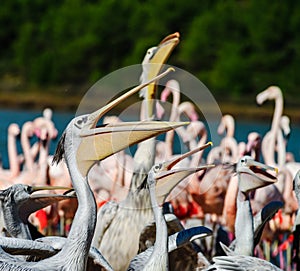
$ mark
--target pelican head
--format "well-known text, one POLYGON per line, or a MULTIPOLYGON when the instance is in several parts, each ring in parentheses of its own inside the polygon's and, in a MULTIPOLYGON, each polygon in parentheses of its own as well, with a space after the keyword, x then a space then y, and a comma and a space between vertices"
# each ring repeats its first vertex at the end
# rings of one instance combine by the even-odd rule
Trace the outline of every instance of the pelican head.
POLYGON ((252 190, 272 184, 276 182, 277 180, 278 169, 258 162, 254 160, 251 156, 243 156, 239 161, 236 168, 236 171, 239 176, 239 190, 242 192, 247 193, 252 190), (273 175, 266 170, 275 172, 275 175, 273 175))
POLYGON ((72 194, 67 194, 59 195, 61 194, 38 193, 36 192, 42 191, 49 190, 47 191, 54 190, 65 190, 67 191, 71 189, 69 187, 53 186, 33 186, 21 184, 15 184, 4 190, 0 190, 0 201, 2 201, 4 205, 7 204, 11 207, 15 207, 18 212, 21 219, 26 222, 29 215, 34 212, 51 204, 57 202, 61 200, 76 197, 72 194))
MULTIPOLYGON (((143 71, 140 77, 140 82, 144 82, 156 76, 160 71, 163 65, 173 50, 179 42, 179 38, 180 36, 178 32, 167 36, 160 42, 158 46, 148 49, 146 54, 142 62, 143 71)), ((156 87, 154 83, 152 83, 147 88, 143 88, 140 92, 140 96, 144 98, 148 103, 147 117, 152 117, 153 113, 153 104, 152 100, 155 99, 155 93, 156 87)))
POLYGON ((98 126, 98 121, 103 115, 130 96, 149 84, 165 75, 173 69, 168 69, 167 71, 147 82, 135 88, 124 94, 100 109, 92 113, 76 117, 71 121, 62 136, 54 156, 53 162, 59 162, 64 154, 73 157, 68 157, 70 161, 74 162, 73 156, 76 158, 77 169, 83 177, 86 177, 90 168, 98 161, 102 160, 111 155, 127 147, 147 139, 176 128, 180 126, 188 124, 187 122, 165 122, 153 121, 109 123, 103 124, 98 126), (68 148, 68 155, 63 149, 67 147, 68 148))
POLYGON ((177 163, 195 153, 203 150, 212 145, 210 141, 209 143, 188 152, 178 157, 166 162, 159 163, 153 166, 148 175, 152 175, 152 179, 148 177, 148 181, 152 180, 154 182, 156 189, 156 193, 157 201, 160 206, 164 203, 165 199, 174 187, 182 180, 191 174, 199 171, 214 167, 212 164, 204 165, 194 168, 173 168, 177 163))

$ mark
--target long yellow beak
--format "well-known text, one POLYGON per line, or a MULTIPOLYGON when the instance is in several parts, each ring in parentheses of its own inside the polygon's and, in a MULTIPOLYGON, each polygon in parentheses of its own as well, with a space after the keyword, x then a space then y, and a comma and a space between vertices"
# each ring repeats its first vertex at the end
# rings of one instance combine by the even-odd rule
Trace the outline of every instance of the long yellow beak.
MULTIPOLYGON (((156 76, 160 71, 162 66, 166 61, 170 55, 173 50, 179 42, 179 38, 180 36, 178 32, 177 31, 176 33, 169 35, 162 40, 156 49, 155 53, 148 63, 149 64, 151 65, 151 69, 149 69, 148 76, 148 80, 156 76), (153 65, 150 64, 155 64, 153 65)), ((148 99, 154 99, 154 97, 149 96, 148 99)), ((150 84, 153 85, 154 87, 154 84, 150 84)))
MULTIPOLYGON (((162 40, 156 48, 153 49, 155 50, 154 54, 148 63, 143 63, 143 71, 147 70, 146 79, 148 80, 151 78, 155 77, 160 71, 163 65, 167 60, 173 50, 179 42, 180 35, 177 31, 176 33, 169 35, 162 40)), ((153 113, 153 99, 155 99, 155 95, 156 87, 155 83, 151 83, 148 87, 147 92, 145 96, 145 100, 147 100, 148 106, 147 104, 148 110, 148 118, 152 117, 153 113)))
POLYGON ((209 143, 188 152, 182 155, 177 158, 170 161, 164 162, 162 168, 163 169, 156 177, 157 182, 156 189, 156 195, 158 203, 161 205, 174 187, 181 181, 190 175, 199 171, 214 167, 216 165, 210 164, 201 166, 193 168, 179 168, 173 169, 174 166, 181 161, 191 155, 195 153, 203 150, 212 145, 210 141, 209 143))
POLYGON ((170 122, 148 121, 143 122, 114 123, 113 123, 97 129, 97 132, 92 136, 83 137, 77 152, 77 160, 78 168, 83 175, 86 176, 91 166, 97 161, 102 160, 111 155, 127 147, 140 142, 144 140, 158 135, 186 124, 189 122, 170 122))
POLYGON ((88 128, 82 131, 81 136, 84 136, 93 134, 93 131, 90 130, 94 128, 97 126, 97 123, 101 117, 102 117, 108 112, 123 101, 125 100, 145 87, 159 79, 165 76, 170 72, 175 70, 172 68, 168 68, 166 71, 152 78, 148 81, 130 90, 111 102, 100 109, 88 115, 89 125, 88 124, 86 128, 88 128))

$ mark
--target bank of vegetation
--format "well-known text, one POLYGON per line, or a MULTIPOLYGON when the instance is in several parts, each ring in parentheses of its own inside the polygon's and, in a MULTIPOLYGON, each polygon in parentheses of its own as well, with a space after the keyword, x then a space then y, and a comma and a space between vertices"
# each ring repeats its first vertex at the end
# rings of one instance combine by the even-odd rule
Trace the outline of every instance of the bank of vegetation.
POLYGON ((165 35, 178 31, 181 35, 181 41, 167 63, 186 70, 198 77, 211 91, 220 102, 225 103, 242 101, 252 103, 256 94, 270 85, 279 85, 283 91, 288 106, 293 107, 299 104, 300 37, 298 33, 300 28, 300 2, 291 0, 285 1, 235 0, 223 1, 205 0, 197 1, 181 0, 177 1, 165 0, 119 0, 64 0, 60 1, 46 0, 2 0, 0 12, 0 88, 2 101, 8 96, 34 97, 38 100, 46 90, 51 100, 58 102, 75 103, 93 82, 114 70, 130 65, 140 63, 147 48, 158 43, 165 35))

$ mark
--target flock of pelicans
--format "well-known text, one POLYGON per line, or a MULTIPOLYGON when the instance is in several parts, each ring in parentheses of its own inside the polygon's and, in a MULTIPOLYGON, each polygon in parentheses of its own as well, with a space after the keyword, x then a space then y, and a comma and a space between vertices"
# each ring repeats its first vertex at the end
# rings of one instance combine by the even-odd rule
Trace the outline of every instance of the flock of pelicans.
POLYGON ((283 115, 283 99, 280 88, 273 86, 257 95, 257 103, 261 104, 268 100, 275 100, 275 109, 271 129, 263 136, 255 132, 250 133, 246 142, 237 142, 234 137, 234 119, 229 115, 223 115, 218 131, 221 135, 226 133, 218 147, 207 141, 208 135, 205 126, 199 119, 193 104, 186 102, 180 103, 179 83, 175 80, 169 81, 161 94, 160 102, 152 103, 157 81, 172 71, 172 67, 160 74, 161 67, 179 41, 179 33, 166 36, 158 46, 149 49, 143 61, 143 72, 140 85, 129 91, 95 112, 72 119, 61 136, 54 155, 49 156, 49 144, 58 134, 52 119, 51 110, 46 109, 41 117, 25 123, 21 129, 15 124, 11 124, 8 129, 9 170, 1 168, 0 217, 2 236, 0 240, 0 270, 113 270, 117 271, 158 270, 300 270, 299 256, 300 216, 297 212, 300 199, 300 166, 286 150, 289 132, 289 119, 283 115), (117 117, 105 117, 108 112, 130 96, 138 92, 144 97, 141 109, 141 121, 123 122, 117 117), (188 151, 180 155, 173 153, 175 131, 187 147, 188 151), (172 93, 173 98, 169 121, 158 120, 163 116, 163 104, 172 93), (139 142, 134 157, 127 155, 123 149, 139 142), (60 234, 54 234, 48 225, 58 223, 60 234), (23 152, 18 154, 16 144, 19 133, 23 152), (157 142, 155 137, 166 132, 165 140, 157 142), (180 114, 186 114, 191 122, 180 121, 180 114), (32 145, 30 139, 34 134, 38 140, 32 145), (204 160, 204 150, 209 151, 204 160))

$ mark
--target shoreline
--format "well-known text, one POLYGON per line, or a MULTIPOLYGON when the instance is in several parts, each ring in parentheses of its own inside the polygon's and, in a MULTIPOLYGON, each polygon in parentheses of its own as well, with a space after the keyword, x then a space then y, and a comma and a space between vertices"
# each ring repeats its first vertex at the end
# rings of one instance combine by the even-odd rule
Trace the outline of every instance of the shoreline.
MULTIPOLYGON (((45 93, 20 93, 17 92, 13 93, 0 93, 0 107, 3 109, 17 109, 24 110, 28 109, 33 110, 42 110, 46 107, 49 107, 55 110, 66 112, 76 111, 84 95, 70 95, 66 93, 64 96, 45 93)), ((255 104, 246 103, 242 101, 238 102, 221 102, 217 101, 223 115, 224 114, 229 114, 241 120, 256 120, 260 121, 269 120, 273 117, 274 104, 270 103, 263 106, 259 106, 255 104)), ((293 123, 300 123, 300 112, 299 107, 293 106, 285 106, 283 114, 289 116, 293 123)), ((108 102, 111 97, 107 94, 103 95, 102 99, 108 102)), ((93 101, 91 107, 100 105, 98 101, 93 101)))

